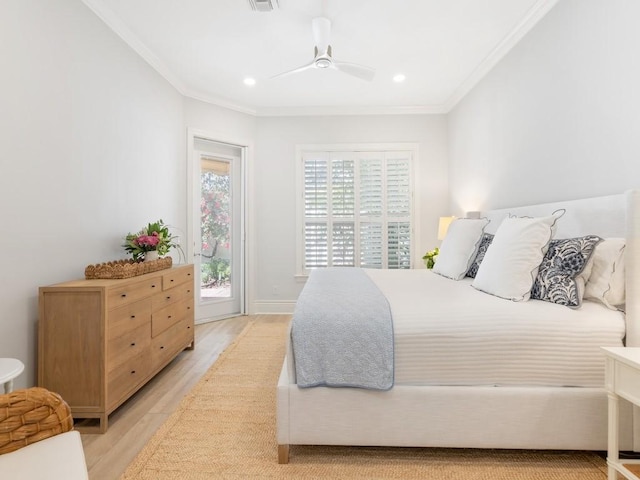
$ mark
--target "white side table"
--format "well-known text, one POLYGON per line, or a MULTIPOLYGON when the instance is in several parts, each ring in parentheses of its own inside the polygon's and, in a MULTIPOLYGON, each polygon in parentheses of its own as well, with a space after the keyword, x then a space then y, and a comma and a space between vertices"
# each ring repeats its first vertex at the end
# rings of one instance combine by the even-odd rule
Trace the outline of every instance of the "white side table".
MULTIPOLYGON (((608 396, 608 448, 607 459, 609 480, 617 480, 617 471, 627 479, 640 479, 639 477, 623 465, 619 457, 619 398, 623 398, 640 407, 640 348, 632 347, 603 347, 606 357, 605 383, 608 396)), ((625 464, 639 464, 640 460, 625 460, 625 464)))
POLYGON ((0 384, 4 384, 4 393, 10 393, 13 389, 13 380, 17 377, 23 372, 24 368, 24 364, 19 360, 11 358, 0 358, 0 384))

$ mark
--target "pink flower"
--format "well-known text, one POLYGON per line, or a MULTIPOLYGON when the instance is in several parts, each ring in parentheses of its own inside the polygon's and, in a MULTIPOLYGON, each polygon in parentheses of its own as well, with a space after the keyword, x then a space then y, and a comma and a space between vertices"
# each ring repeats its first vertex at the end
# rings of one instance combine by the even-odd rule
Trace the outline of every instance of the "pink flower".
POLYGON ((160 240, 155 231, 153 235, 142 235, 138 237, 135 241, 136 244, 143 247, 153 247, 157 246, 160 240))

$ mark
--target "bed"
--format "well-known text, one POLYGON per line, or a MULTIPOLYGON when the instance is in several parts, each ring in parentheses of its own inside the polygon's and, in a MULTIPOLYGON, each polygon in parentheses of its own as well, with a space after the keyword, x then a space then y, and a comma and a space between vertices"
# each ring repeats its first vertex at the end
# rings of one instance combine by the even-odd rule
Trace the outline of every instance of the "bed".
MULTIPOLYGON (((536 300, 520 302, 508 301, 472 287, 473 279, 452 280, 423 269, 404 271, 370 271, 365 273, 387 298, 393 318, 395 363, 392 388, 334 388, 330 386, 299 387, 292 344, 288 347, 277 386, 277 435, 279 463, 288 463, 290 445, 328 445, 593 450, 607 450, 607 396, 604 386, 604 357, 599 346, 640 346, 640 299, 633 292, 640 292, 640 191, 629 191, 624 194, 484 212, 483 216, 490 220, 484 232, 493 234, 506 218, 548 216, 561 211, 554 226, 556 240, 596 234, 604 239, 621 238, 624 242, 624 266, 625 314, 588 299, 577 309, 536 300), (466 321, 466 337, 456 335, 459 325, 466 321), (493 319, 489 327, 476 313, 493 319), (431 320, 423 320, 424 311, 430 312, 431 320)), ((620 413, 620 449, 640 451, 640 430, 635 426, 632 406, 623 404, 620 413)))

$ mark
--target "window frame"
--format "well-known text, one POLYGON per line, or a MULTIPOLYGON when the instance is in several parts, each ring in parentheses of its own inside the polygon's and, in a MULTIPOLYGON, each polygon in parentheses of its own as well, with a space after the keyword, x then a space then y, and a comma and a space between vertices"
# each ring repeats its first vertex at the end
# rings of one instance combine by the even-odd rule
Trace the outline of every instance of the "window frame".
MULTIPOLYGON (((415 233, 419 228, 418 223, 416 194, 418 147, 417 143, 386 143, 382 144, 328 144, 296 145, 296 199, 295 203, 296 213, 296 279, 305 280, 312 269, 305 269, 305 181, 304 163, 305 155, 310 153, 319 155, 326 154, 329 159, 331 153, 337 152, 355 156, 369 156, 382 153, 387 154, 391 153, 406 152, 409 157, 409 172, 410 208, 409 216, 410 226, 410 263, 409 268, 414 268, 414 254, 416 246, 416 237, 415 233)), ((383 249, 387 247, 386 234, 383 241, 383 249)), ((385 217, 384 224, 388 224, 385 217)), ((359 252, 359 245, 355 249, 359 252)))

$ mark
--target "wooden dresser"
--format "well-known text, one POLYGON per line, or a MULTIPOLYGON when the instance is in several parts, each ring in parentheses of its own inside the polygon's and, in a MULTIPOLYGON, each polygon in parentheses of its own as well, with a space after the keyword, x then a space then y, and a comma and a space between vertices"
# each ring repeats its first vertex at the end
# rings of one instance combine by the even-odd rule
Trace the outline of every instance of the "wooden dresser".
POLYGON ((39 288, 38 363, 38 385, 60 394, 70 406, 74 419, 99 419, 99 432, 106 432, 110 414, 186 348, 194 349, 194 280, 193 265, 184 265, 122 280, 77 280, 39 288))

